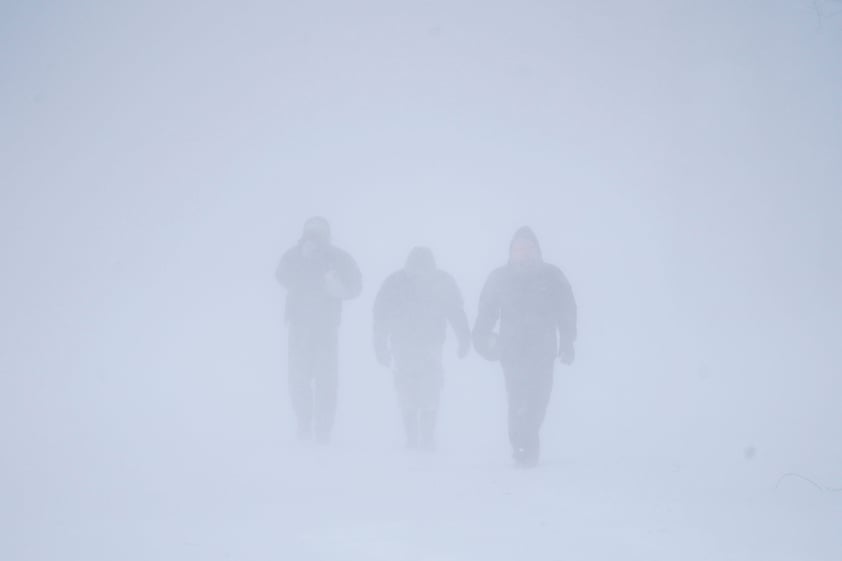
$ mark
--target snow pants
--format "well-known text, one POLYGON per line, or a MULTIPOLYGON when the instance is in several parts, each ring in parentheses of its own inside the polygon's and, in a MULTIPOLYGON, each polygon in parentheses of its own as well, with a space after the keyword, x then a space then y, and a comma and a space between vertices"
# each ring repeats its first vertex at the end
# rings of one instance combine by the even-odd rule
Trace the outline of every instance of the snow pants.
POLYGON ((553 385, 554 356, 547 357, 523 357, 516 360, 509 359, 502 361, 508 401, 508 432, 515 459, 524 463, 536 463, 540 453, 540 440, 539 435, 551 394, 553 385))
POLYGON ((334 422, 337 398, 338 364, 338 329, 334 327, 322 327, 316 328, 309 326, 291 325, 289 331, 288 360, 289 390, 293 408, 297 418, 299 437, 308 438, 314 434, 318 441, 325 442, 329 440, 334 422))
POLYGON ((415 347, 399 346, 393 350, 395 365, 394 369, 395 383, 404 423, 408 447, 417 448, 431 449, 435 447, 435 428, 441 390, 443 384, 442 351, 441 345, 415 347))

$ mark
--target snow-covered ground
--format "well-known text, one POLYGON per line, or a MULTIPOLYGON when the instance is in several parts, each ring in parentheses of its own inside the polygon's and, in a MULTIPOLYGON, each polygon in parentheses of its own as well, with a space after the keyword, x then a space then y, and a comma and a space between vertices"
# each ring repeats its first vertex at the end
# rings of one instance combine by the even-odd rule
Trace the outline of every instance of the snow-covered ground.
POLYGON ((682 480, 681 473, 641 471, 639 467, 609 466, 552 455, 537 470, 515 470, 502 455, 443 450, 433 455, 410 453, 397 448, 360 450, 339 443, 328 448, 276 445, 239 453, 187 474, 174 455, 171 474, 136 474, 123 480, 89 482, 88 491, 63 489, 39 505, 31 504, 3 520, 2 558, 17 561, 42 561, 60 559, 111 560, 223 560, 450 561, 531 559, 536 560, 698 560, 831 561, 842 558, 839 523, 842 518, 842 497, 793 480, 769 489, 705 489, 682 480))

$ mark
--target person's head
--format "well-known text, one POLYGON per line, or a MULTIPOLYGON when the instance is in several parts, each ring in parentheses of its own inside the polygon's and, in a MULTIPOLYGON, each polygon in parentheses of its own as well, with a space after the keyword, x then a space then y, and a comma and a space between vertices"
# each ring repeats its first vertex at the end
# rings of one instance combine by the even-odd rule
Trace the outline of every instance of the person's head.
POLYGON ((434 256, 431 250, 426 247, 413 247, 409 254, 404 269, 407 273, 413 276, 418 276, 428 274, 436 270, 436 264, 434 256))
POLYGON ((300 243, 302 251, 307 256, 315 253, 321 248, 330 243, 330 226, 328 222, 325 218, 318 216, 307 219, 303 225, 300 243))
POLYGON ((320 216, 315 216, 306 220, 302 229, 302 239, 311 239, 323 243, 330 243, 330 226, 327 220, 320 216))
POLYGON ((516 265, 530 264, 540 262, 542 259, 541 250, 537 238, 531 228, 524 226, 517 230, 511 241, 509 253, 509 262, 516 265))

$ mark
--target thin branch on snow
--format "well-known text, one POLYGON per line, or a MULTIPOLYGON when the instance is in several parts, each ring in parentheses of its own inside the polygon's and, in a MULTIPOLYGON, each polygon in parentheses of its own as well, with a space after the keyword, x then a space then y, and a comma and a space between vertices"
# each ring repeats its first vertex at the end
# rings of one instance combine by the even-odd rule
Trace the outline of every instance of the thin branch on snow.
POLYGON ((775 489, 778 489, 782 481, 788 477, 794 477, 800 479, 809 483, 817 489, 821 491, 828 492, 842 492, 842 488, 835 488, 827 487, 820 485, 811 479, 800 474, 791 472, 785 474, 781 476, 776 484, 775 489))

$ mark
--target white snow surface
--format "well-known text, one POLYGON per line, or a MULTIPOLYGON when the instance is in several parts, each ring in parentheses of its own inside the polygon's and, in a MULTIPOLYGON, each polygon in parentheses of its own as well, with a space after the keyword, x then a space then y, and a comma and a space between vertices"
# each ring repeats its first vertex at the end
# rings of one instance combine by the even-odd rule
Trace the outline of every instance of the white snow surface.
POLYGON ((536 470, 516 470, 500 455, 443 450, 435 455, 411 454, 396 448, 371 447, 366 449, 339 443, 329 448, 303 448, 289 445, 241 450, 189 474, 179 467, 180 454, 174 452, 172 462, 121 481, 96 478, 85 492, 66 488, 37 505, 30 504, 4 523, 4 558, 24 560, 68 559, 341 560, 501 560, 514 559, 745 560, 838 559, 842 551, 837 535, 842 509, 839 498, 794 481, 773 489, 699 489, 698 480, 689 486, 679 471, 642 470, 639 466, 603 465, 553 454, 536 470))

